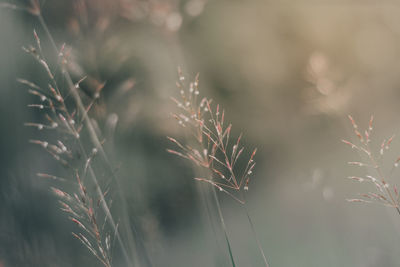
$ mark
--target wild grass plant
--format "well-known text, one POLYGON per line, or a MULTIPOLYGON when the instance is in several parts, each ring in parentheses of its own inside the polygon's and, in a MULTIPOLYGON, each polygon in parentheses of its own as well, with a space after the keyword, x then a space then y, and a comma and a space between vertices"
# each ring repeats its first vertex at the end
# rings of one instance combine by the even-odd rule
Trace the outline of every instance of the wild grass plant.
POLYGON ((112 253, 116 243, 124 258, 126 266, 138 266, 140 261, 135 251, 135 244, 132 230, 126 215, 119 213, 119 222, 115 220, 111 209, 115 196, 119 199, 118 204, 124 206, 124 199, 115 174, 116 169, 112 165, 103 147, 104 141, 96 120, 89 114, 100 97, 101 91, 104 85, 100 83, 96 88, 90 88, 91 92, 89 96, 81 89, 81 84, 85 82, 86 77, 81 77, 75 82, 68 69, 69 62, 68 51, 65 44, 57 46, 42 15, 39 1, 32 0, 29 7, 23 8, 38 19, 57 59, 54 67, 49 63, 42 48, 41 39, 34 30, 34 35, 35 44, 22 49, 32 56, 47 75, 48 81, 47 85, 41 86, 31 81, 23 79, 18 80, 21 84, 27 87, 30 94, 37 96, 38 102, 28 105, 28 107, 39 110, 43 117, 41 122, 26 122, 25 126, 37 128, 40 132, 46 130, 54 132, 50 140, 36 139, 29 140, 31 143, 40 146, 65 168, 67 177, 44 173, 38 173, 38 177, 47 178, 57 185, 51 186, 52 190, 59 198, 61 209, 68 214, 68 218, 78 226, 79 231, 71 233, 106 267, 112 266, 112 253), (125 232, 123 238, 121 235, 121 231, 125 232))
POLYGON ((367 183, 371 185, 372 190, 369 192, 361 193, 358 198, 352 198, 347 200, 350 202, 354 202, 369 203, 374 202, 389 207, 394 208, 400 215, 400 207, 399 209, 400 200, 399 193, 396 184, 392 183, 394 172, 398 166, 400 161, 400 157, 399 157, 391 162, 389 171, 384 167, 385 156, 390 147, 395 136, 394 135, 384 140, 378 145, 373 143, 373 116, 371 116, 368 126, 364 131, 360 129, 353 117, 349 115, 349 117, 357 142, 352 142, 345 140, 341 141, 359 153, 361 161, 352 161, 347 163, 350 165, 363 168, 367 171, 365 176, 350 176, 347 178, 360 183, 367 183))
POLYGON ((212 100, 205 97, 200 97, 199 84, 199 75, 197 74, 193 82, 187 82, 185 77, 180 69, 178 71, 179 79, 176 85, 179 90, 180 98, 171 98, 177 106, 178 112, 173 115, 177 122, 194 141, 194 146, 189 142, 193 141, 188 139, 187 143, 183 143, 172 137, 167 138, 175 145, 176 149, 168 149, 167 151, 178 156, 191 161, 195 165, 206 170, 207 177, 196 177, 193 179, 211 185, 212 195, 224 233, 232 266, 235 266, 234 254, 230 242, 217 192, 225 193, 244 208, 252 233, 264 262, 265 266, 269 265, 256 232, 250 215, 249 214, 245 195, 249 188, 249 184, 256 164, 254 158, 258 149, 253 150, 247 160, 243 159, 244 163, 240 164, 245 154, 245 147, 241 144, 242 133, 235 139, 231 138, 232 125, 225 120, 225 110, 221 108, 219 104, 213 105, 212 100))

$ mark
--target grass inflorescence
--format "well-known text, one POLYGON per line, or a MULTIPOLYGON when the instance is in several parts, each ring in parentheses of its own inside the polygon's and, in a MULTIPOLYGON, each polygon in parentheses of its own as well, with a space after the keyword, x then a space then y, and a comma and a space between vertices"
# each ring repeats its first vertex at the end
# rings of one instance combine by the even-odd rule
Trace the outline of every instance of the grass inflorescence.
POLYGON ((66 178, 46 173, 39 173, 38 177, 47 178, 59 184, 52 186, 52 190, 60 199, 61 209, 68 214, 69 219, 78 226, 79 231, 72 233, 105 267, 112 267, 112 253, 114 241, 117 241, 126 261, 127 266, 133 266, 131 253, 128 253, 127 242, 123 240, 119 232, 119 224, 115 221, 111 211, 112 198, 110 193, 112 181, 116 181, 114 171, 103 148, 105 140, 101 140, 101 134, 89 114, 99 98, 103 87, 102 83, 91 90, 92 94, 89 96, 81 91, 81 84, 85 82, 86 77, 80 77, 74 82, 68 71, 69 63, 69 53, 65 44, 58 47, 53 38, 41 13, 39 1, 32 0, 30 7, 23 8, 37 18, 58 58, 54 66, 46 59, 38 33, 34 30, 35 45, 23 46, 23 50, 32 56, 43 70, 48 78, 47 86, 40 86, 31 81, 23 79, 17 79, 20 83, 28 88, 28 92, 37 97, 38 101, 27 106, 36 109, 43 115, 41 122, 26 122, 25 126, 35 128, 40 131, 48 130, 53 131, 50 140, 36 139, 29 140, 31 143, 40 146, 67 170, 66 178), (107 176, 111 178, 103 182, 98 176, 107 176), (67 181, 74 187, 62 186, 67 181))
POLYGON ((186 83, 186 79, 181 70, 182 69, 178 69, 179 78, 176 84, 179 91, 180 97, 176 98, 172 97, 173 102, 177 105, 178 112, 171 115, 176 119, 178 123, 193 140, 193 146, 188 140, 188 143, 184 143, 172 137, 167 137, 177 148, 166 150, 170 153, 191 161, 194 165, 204 169, 208 172, 208 177, 195 177, 194 179, 200 182, 204 182, 210 184, 212 188, 212 193, 224 234, 227 242, 227 246, 232 265, 235 266, 235 263, 231 246, 222 212, 221 206, 216 191, 223 192, 240 204, 244 208, 252 231, 263 259, 266 266, 269 266, 265 254, 259 241, 252 221, 248 211, 245 197, 245 193, 249 190, 249 183, 253 173, 256 163, 254 159, 258 149, 253 149, 247 159, 243 159, 244 164, 240 165, 237 163, 244 157, 245 151, 245 147, 241 144, 242 133, 236 139, 231 138, 232 124, 227 122, 225 118, 225 110, 221 108, 219 104, 213 105, 212 100, 205 97, 200 97, 199 84, 199 75, 197 74, 193 82, 186 83))
POLYGON ((362 193, 356 198, 348 199, 349 202, 358 202, 365 203, 376 202, 395 209, 400 215, 400 197, 396 184, 390 184, 389 181, 394 171, 399 166, 400 157, 394 160, 388 172, 383 167, 384 156, 386 151, 389 150, 395 136, 393 135, 387 139, 385 139, 381 142, 376 150, 373 149, 371 143, 372 143, 373 123, 374 118, 371 116, 367 129, 361 131, 352 116, 348 116, 353 128, 354 133, 358 142, 352 142, 345 140, 341 141, 352 148, 352 149, 357 151, 364 160, 348 162, 348 165, 372 169, 374 173, 368 174, 362 177, 356 176, 350 176, 347 178, 360 183, 368 183, 372 185, 373 191, 362 193))

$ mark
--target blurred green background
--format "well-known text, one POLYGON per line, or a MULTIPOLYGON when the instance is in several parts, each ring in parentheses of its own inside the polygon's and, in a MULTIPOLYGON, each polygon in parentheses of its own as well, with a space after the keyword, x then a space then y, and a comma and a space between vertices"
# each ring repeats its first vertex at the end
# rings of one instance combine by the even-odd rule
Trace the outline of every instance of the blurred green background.
MULTIPOLYGON (((346 162, 358 160, 358 155, 341 143, 341 139, 351 139, 352 131, 346 117, 350 113, 365 128, 372 113, 375 117, 374 141, 377 146, 383 139, 399 133, 400 94, 400 8, 395 1, 286 1, 125 0, 113 1, 74 0, 70 1, 41 1, 44 15, 58 46, 65 42, 70 49, 76 76, 86 74, 106 83, 100 101, 99 113, 108 116, 118 116, 118 125, 108 144, 108 152, 116 166, 120 166, 118 173, 132 217, 139 229, 143 245, 153 266, 230 266, 222 240, 217 243, 200 200, 191 164, 165 152, 171 146, 166 139, 167 135, 183 138, 184 134, 170 115, 176 108, 169 99, 176 94, 177 66, 181 66, 189 80, 199 71, 201 94, 212 98, 224 107, 237 136, 242 130, 247 148, 258 147, 257 164, 254 177, 250 184, 248 205, 261 242, 272 267, 302 266, 306 267, 337 266, 361 267, 374 266, 398 266, 400 261, 400 217, 391 209, 374 204, 370 205, 347 203, 345 199, 370 190, 369 186, 347 181, 346 176, 364 174, 363 170, 348 166, 346 162)), ((0 266, 100 266, 96 260, 70 233, 76 228, 59 209, 56 197, 48 189, 53 184, 36 177, 37 172, 57 173, 61 171, 50 157, 27 141, 38 136, 37 131, 23 126, 25 122, 35 121, 41 113, 26 108, 34 99, 15 79, 22 78, 45 84, 45 74, 20 47, 34 43, 33 28, 37 31, 46 54, 54 59, 49 43, 35 17, 25 12, 0 9, 0 175, 0 266)), ((224 194, 220 196, 237 266, 262 266, 262 262, 242 208, 224 194)), ((388 158, 396 158, 400 152, 400 143, 396 139, 388 158)), ((123 266, 123 262, 116 253, 116 266, 123 266)), ((23 6, 28 4, 24 1, 7 2, 23 6)), ((400 177, 396 172, 393 183, 400 177)))

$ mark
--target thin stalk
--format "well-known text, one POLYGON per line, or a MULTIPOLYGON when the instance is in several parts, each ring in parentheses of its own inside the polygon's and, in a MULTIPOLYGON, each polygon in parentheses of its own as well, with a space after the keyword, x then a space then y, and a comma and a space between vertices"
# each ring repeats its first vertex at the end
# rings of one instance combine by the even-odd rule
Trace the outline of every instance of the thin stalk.
POLYGON ((232 266, 235 267, 236 267, 232 251, 230 242, 228 236, 227 229, 225 224, 223 215, 219 200, 216 192, 215 187, 212 187, 213 196, 216 203, 218 213, 224 233, 224 235, 227 245, 230 258, 232 266))
MULTIPOLYGON (((111 226, 115 232, 116 237, 121 247, 124 256, 129 267, 130 266, 134 266, 129 256, 121 237, 111 213, 106 201, 104 197, 103 191, 102 191, 97 179, 96 174, 90 164, 88 167, 89 173, 93 183, 95 184, 97 194, 98 194, 100 198, 100 202, 103 209, 109 222, 110 222, 111 226)), ((87 158, 87 156, 83 148, 83 146, 81 142, 79 142, 84 157, 87 158)))
MULTIPOLYGON (((212 191, 213 199, 215 202, 217 209, 219 219, 224 233, 224 237, 227 245, 229 257, 232 267, 236 267, 235 260, 234 262, 233 254, 229 238, 223 215, 221 205, 220 207, 220 202, 215 188, 216 187, 212 186, 212 191)), ((206 198, 207 210, 208 214, 209 212, 210 222, 211 220, 211 213, 209 208, 208 205, 207 199, 206 198)), ((213 230, 215 231, 214 227, 213 230)), ((204 149, 204 144, 203 147, 204 149)))
POLYGON ((255 228, 248 210, 247 206, 247 202, 245 198, 245 194, 243 193, 242 193, 244 201, 243 207, 244 207, 250 226, 252 233, 256 242, 261 255, 264 261, 265 266, 268 267, 269 267, 269 264, 265 255, 264 251, 258 238, 256 233, 255 228))
POLYGON ((206 189, 203 184, 198 183, 197 185, 201 193, 202 199, 202 201, 206 209, 207 217, 212 229, 213 233, 213 235, 215 238, 218 249, 221 249, 221 246, 218 240, 217 236, 217 232, 215 228, 215 224, 212 218, 212 216, 210 204, 208 195, 206 189))
MULTIPOLYGON (((69 73, 65 70, 65 77, 71 92, 76 102, 78 108, 82 115, 91 138, 95 146, 98 150, 106 162, 108 166, 111 166, 107 156, 98 138, 93 125, 88 115, 80 97, 75 87, 71 77, 69 73)), ((109 208, 104 198, 104 195, 100 187, 96 176, 93 169, 89 164, 89 173, 92 180, 96 187, 96 192, 98 193, 101 203, 101 205, 113 229, 116 233, 116 237, 119 243, 128 266, 134 266, 131 259, 128 254, 127 250, 117 229, 116 224, 112 216, 109 208)), ((40 12, 37 16, 38 19, 58 57, 59 51, 44 19, 40 12)), ((81 142, 79 141, 80 146, 85 158, 87 158, 87 155, 85 151, 81 142)), ((139 265, 135 256, 135 265, 139 265)), ((113 175, 114 179, 116 177, 113 175)), ((33 0, 30 1, 33 3, 33 0)), ((117 179, 114 180, 118 181, 117 179)))

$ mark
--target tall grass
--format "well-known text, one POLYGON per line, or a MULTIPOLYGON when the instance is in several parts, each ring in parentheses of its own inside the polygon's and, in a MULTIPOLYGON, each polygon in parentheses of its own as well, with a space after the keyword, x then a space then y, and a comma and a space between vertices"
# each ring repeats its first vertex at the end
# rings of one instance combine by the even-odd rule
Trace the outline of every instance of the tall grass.
MULTIPOLYGON (((136 252, 134 236, 127 214, 122 214, 121 223, 115 221, 111 211, 111 207, 113 199, 110 192, 112 188, 111 184, 116 184, 120 200, 118 204, 126 211, 125 199, 114 170, 104 149, 101 134, 89 114, 92 108, 100 96, 102 86, 94 88, 92 96, 84 98, 80 91, 81 84, 85 82, 85 77, 81 77, 75 83, 69 73, 68 68, 69 59, 65 50, 65 45, 58 47, 42 15, 39 2, 35 0, 30 0, 30 7, 22 8, 37 18, 57 58, 56 66, 52 67, 46 59, 41 46, 41 40, 35 30, 33 35, 37 44, 23 49, 33 57, 46 73, 49 80, 48 86, 42 87, 30 81, 19 79, 20 82, 29 88, 29 92, 39 98, 39 102, 28 106, 41 110, 46 123, 38 122, 29 122, 24 125, 43 130, 52 130, 57 132, 52 136, 56 143, 46 140, 31 140, 30 142, 40 146, 62 165, 67 168, 69 175, 75 179, 74 188, 70 193, 58 188, 53 187, 52 189, 60 199, 62 210, 68 213, 71 220, 78 225, 80 233, 73 233, 104 266, 111 267, 112 261, 113 239, 117 242, 125 260, 125 266, 141 266, 139 256, 136 252), (100 181, 98 174, 110 176, 110 181, 100 181), (120 233, 120 224, 123 226, 124 240, 120 233), (85 138, 91 141, 89 145, 84 142, 85 138)), ((45 173, 39 173, 38 176, 62 182, 68 181, 68 179, 45 173)), ((145 254, 140 256, 145 259, 145 254)))
POLYGON ((252 221, 248 211, 245 195, 249 188, 249 184, 256 164, 254 160, 257 149, 254 149, 247 160, 243 159, 245 147, 241 145, 242 133, 233 142, 231 139, 232 124, 225 121, 225 112, 219 105, 213 106, 212 100, 205 97, 200 97, 199 86, 199 75, 196 76, 193 82, 187 83, 185 77, 180 69, 178 69, 179 79, 177 85, 180 95, 179 99, 173 97, 172 99, 177 106, 178 110, 173 116, 181 127, 189 134, 194 141, 194 145, 182 143, 171 136, 167 138, 177 147, 174 149, 167 149, 168 152, 189 160, 197 166, 207 170, 207 177, 194 177, 195 180, 211 185, 212 194, 224 234, 232 266, 235 266, 234 254, 232 251, 231 243, 228 235, 217 191, 222 192, 226 194, 241 205, 245 210, 247 218, 261 255, 266 266, 269 266, 268 262, 257 235, 252 221))
MULTIPOLYGON (((138 239, 132 228, 127 211, 124 194, 109 158, 103 146, 105 141, 91 111, 101 96, 102 84, 92 89, 89 96, 83 94, 81 88, 86 82, 87 76, 75 77, 69 73, 69 58, 66 44, 58 45, 52 35, 44 17, 38 0, 30 0, 28 6, 20 7, 10 4, 4 4, 0 6, 26 11, 37 19, 52 50, 52 55, 56 57, 56 62, 52 62, 47 59, 47 51, 43 51, 41 37, 34 29, 33 34, 35 44, 24 47, 24 51, 33 57, 48 77, 45 86, 23 78, 18 80, 22 85, 27 87, 29 93, 37 97, 37 101, 28 106, 37 110, 42 116, 40 121, 28 122, 24 126, 37 128, 40 132, 37 139, 31 139, 30 143, 39 146, 66 169, 65 175, 56 175, 41 171, 38 176, 51 181, 51 190, 58 198, 62 210, 67 213, 70 220, 77 225, 77 230, 72 233, 104 267, 113 267, 113 252, 116 244, 124 258, 124 266, 152 266, 151 261, 147 259, 146 252, 137 248, 138 239), (123 212, 118 221, 113 211, 114 195, 119 197, 118 205, 123 212), (49 130, 52 134, 42 134, 49 130)), ((210 185, 209 192, 205 192, 206 197, 210 196, 216 209, 225 239, 231 265, 236 266, 235 258, 220 202, 218 193, 223 192, 243 207, 256 242, 265 265, 269 266, 247 207, 246 195, 255 165, 256 149, 252 150, 247 159, 244 159, 245 149, 241 144, 242 134, 233 141, 231 136, 232 125, 225 122, 225 112, 219 105, 213 106, 212 100, 199 97, 199 78, 188 84, 180 71, 177 85, 180 90, 181 100, 173 99, 181 111, 174 115, 180 125, 194 137, 197 148, 182 144, 172 137, 168 138, 179 148, 169 152, 190 160, 196 165, 206 170, 205 177, 194 177, 198 181, 210 185)))

